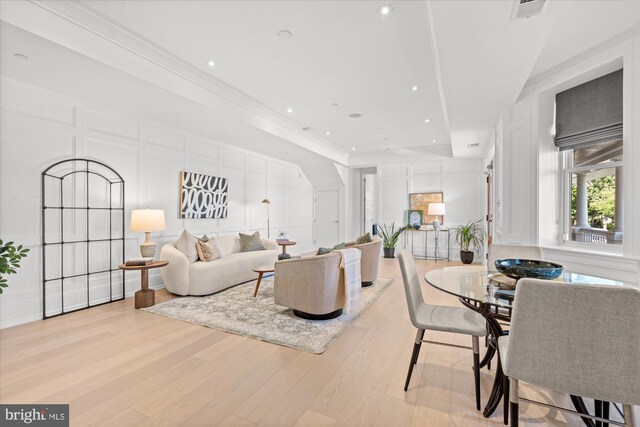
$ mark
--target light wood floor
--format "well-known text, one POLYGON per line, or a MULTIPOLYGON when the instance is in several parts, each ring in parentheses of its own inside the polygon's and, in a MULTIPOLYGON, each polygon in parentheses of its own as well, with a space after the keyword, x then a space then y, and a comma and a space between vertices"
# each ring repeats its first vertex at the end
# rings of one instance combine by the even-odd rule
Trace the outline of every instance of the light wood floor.
MULTIPOLYGON (((408 392, 402 391, 415 333, 409 319, 397 260, 383 260, 381 275, 395 278, 393 282, 373 306, 354 322, 323 355, 315 355, 135 310, 132 299, 0 331, 0 402, 5 403, 70 403, 71 425, 78 426, 270 426, 471 426, 502 425, 502 404, 489 420, 475 410, 471 351, 440 346, 424 346, 408 392)), ((523 404, 521 410, 523 425, 581 425, 579 420, 556 412, 523 404)), ((425 298, 433 304, 458 305, 457 299, 424 285, 425 298)), ((523 388, 522 395, 567 405, 567 397, 523 388)), ((428 337, 467 345, 470 339, 449 334, 428 333, 428 337)), ((482 371, 482 394, 485 402, 493 379, 493 371, 482 371)), ((430 269, 455 263, 417 261, 420 276, 430 269)), ((157 294, 160 301, 171 297, 163 290, 157 294)))

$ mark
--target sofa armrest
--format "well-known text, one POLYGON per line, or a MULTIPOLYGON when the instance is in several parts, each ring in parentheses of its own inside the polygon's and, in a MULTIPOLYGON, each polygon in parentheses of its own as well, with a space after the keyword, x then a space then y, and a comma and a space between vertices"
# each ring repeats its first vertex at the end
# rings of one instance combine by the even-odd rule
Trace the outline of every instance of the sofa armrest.
POLYGON ((275 241, 264 238, 261 239, 263 245, 264 245, 267 250, 277 250, 279 247, 275 241))
POLYGON ((173 294, 186 295, 189 293, 189 276, 190 264, 188 258, 171 243, 163 245, 160 255, 160 259, 169 262, 168 265, 160 270, 166 289, 173 294))

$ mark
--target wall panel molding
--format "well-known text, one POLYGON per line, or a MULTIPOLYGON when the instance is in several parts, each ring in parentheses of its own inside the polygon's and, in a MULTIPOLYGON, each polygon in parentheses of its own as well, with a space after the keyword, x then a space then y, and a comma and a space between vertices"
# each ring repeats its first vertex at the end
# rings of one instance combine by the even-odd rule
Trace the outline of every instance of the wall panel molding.
MULTIPOLYGON (((10 286, 0 299, 0 329, 40 319, 42 315, 40 223, 40 175, 43 169, 55 161, 80 155, 105 161, 125 177, 125 246, 126 258, 138 256, 138 246, 144 237, 139 233, 129 233, 128 224, 131 209, 148 207, 165 209, 167 230, 152 235, 159 247, 178 238, 184 228, 199 234, 217 235, 258 231, 266 236, 266 211, 260 202, 268 192, 272 202, 271 233, 273 239, 279 229, 286 229, 292 239, 298 242, 291 252, 298 253, 312 249, 313 217, 313 189, 298 166, 161 124, 151 122, 100 106, 91 105, 62 95, 3 78, 0 155, 0 235, 26 245, 32 250, 18 274, 9 278, 10 286), (228 219, 185 220, 179 218, 179 170, 192 169, 216 176, 230 175, 230 195, 234 200, 228 219), (44 113, 37 109, 38 99, 47 99, 47 105, 44 113), (72 111, 74 115, 73 121, 68 118, 72 111), (63 120, 51 120, 59 117, 68 117, 63 120)), ((130 297, 139 287, 139 274, 126 274, 125 293, 130 297)), ((150 277, 150 286, 157 289, 163 286, 160 274, 155 272, 150 277)))

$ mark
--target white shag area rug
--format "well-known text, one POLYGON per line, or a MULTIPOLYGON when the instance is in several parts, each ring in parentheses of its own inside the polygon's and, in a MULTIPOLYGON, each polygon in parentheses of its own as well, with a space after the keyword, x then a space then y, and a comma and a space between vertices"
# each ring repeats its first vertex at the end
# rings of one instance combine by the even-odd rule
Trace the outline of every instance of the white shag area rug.
POLYGON ((359 309, 330 320, 307 320, 295 316, 292 309, 274 304, 273 291, 273 276, 262 280, 257 297, 253 297, 255 281, 245 283, 209 296, 191 296, 181 297, 144 309, 145 311, 196 324, 317 354, 321 354, 335 341, 351 322, 373 304, 393 279, 379 277, 371 287, 362 288, 361 304, 359 309))

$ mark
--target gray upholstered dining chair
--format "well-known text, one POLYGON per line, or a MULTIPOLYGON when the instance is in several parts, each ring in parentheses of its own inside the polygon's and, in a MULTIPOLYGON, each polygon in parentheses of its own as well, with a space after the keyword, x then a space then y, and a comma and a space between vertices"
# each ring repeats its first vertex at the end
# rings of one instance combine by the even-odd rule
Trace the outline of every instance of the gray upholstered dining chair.
POLYGON ((417 272, 412 254, 409 250, 402 250, 399 255, 399 261, 403 279, 409 314, 412 324, 417 328, 417 332, 408 372, 404 388, 407 391, 413 369, 417 361, 422 342, 473 350, 474 377, 475 381, 476 408, 480 410, 480 381, 479 358, 479 337, 486 337, 486 323, 484 318, 479 314, 463 307, 450 307, 425 304, 417 272), (453 344, 437 342, 424 339, 425 330, 442 331, 468 335, 472 336, 472 348, 453 344))
POLYGON ((515 245, 505 244, 493 244, 489 246, 488 261, 487 266, 489 271, 495 271, 495 261, 501 259, 515 258, 524 259, 542 260, 543 255, 540 247, 536 246, 515 245))
MULTIPOLYGON (((518 400, 549 407, 550 405, 519 397, 518 386, 520 381, 570 395, 586 397, 608 402, 617 402, 623 405, 625 424, 579 414, 582 418, 591 418, 601 422, 620 425, 634 426, 632 405, 640 405, 640 289, 618 286, 596 285, 581 285, 522 278, 517 285, 509 335, 499 338, 499 350, 501 363, 510 383, 511 426, 516 426, 518 422, 518 400)), ((578 414, 577 412, 552 406, 558 410, 578 414)))

